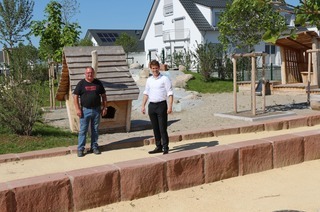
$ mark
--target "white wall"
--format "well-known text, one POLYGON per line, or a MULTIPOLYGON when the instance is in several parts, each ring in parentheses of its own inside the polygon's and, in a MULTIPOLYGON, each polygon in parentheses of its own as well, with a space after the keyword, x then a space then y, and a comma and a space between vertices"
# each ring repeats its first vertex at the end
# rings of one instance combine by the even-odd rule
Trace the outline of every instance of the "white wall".
MULTIPOLYGON (((161 55, 162 48, 170 48, 173 54, 174 49, 178 47, 179 48, 183 47, 187 50, 189 49, 193 50, 197 47, 196 42, 201 43, 204 41, 203 36, 199 31, 179 1, 173 1, 173 15, 164 17, 163 12, 163 7, 164 1, 160 1, 158 8, 157 8, 151 24, 146 35, 145 40, 145 51, 147 61, 148 59, 148 51, 156 51, 159 56, 161 55), (175 30, 174 20, 177 18, 183 18, 184 22, 184 29, 189 30, 190 34, 190 39, 188 40, 168 42, 164 42, 162 36, 155 37, 155 27, 154 23, 163 22, 163 31, 170 30, 175 30)), ((201 10, 208 14, 212 14, 211 13, 210 9, 205 7, 200 7, 201 10)), ((210 18, 208 20, 210 23, 210 18)))
POLYGON ((129 53, 128 56, 128 58, 132 58, 134 59, 129 59, 128 61, 129 65, 133 63, 134 63, 138 62, 140 65, 144 65, 144 67, 147 67, 145 55, 145 52, 132 52, 134 53, 129 53))

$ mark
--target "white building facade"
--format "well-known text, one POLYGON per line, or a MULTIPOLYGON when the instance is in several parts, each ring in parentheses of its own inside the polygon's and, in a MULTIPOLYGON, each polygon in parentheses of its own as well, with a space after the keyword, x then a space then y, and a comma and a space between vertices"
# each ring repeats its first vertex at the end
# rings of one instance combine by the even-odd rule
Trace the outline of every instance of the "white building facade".
MULTIPOLYGON (((174 52, 189 50, 194 51, 198 44, 206 42, 217 43, 221 43, 218 39, 219 35, 218 27, 219 17, 226 7, 227 0, 218 0, 214 1, 206 0, 154 0, 153 4, 143 30, 141 40, 144 40, 146 56, 146 64, 148 64, 150 60, 155 59, 162 61, 162 53, 164 50, 165 54, 166 62, 168 62, 174 52)), ((266 59, 266 65, 281 66, 281 61, 280 48, 274 45, 262 42, 255 46, 255 52, 265 52, 269 54, 266 59)), ((283 14, 286 18, 288 25, 294 26, 294 16, 290 14, 283 14)))

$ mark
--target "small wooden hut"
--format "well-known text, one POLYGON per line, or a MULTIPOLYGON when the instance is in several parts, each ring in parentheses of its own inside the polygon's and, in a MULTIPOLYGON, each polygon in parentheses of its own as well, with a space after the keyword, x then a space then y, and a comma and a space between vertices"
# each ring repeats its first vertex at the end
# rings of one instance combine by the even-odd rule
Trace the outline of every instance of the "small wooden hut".
POLYGON ((285 37, 281 38, 276 41, 276 45, 280 47, 282 65, 281 66, 281 73, 282 85, 289 84, 307 84, 308 66, 308 60, 313 61, 310 65, 311 75, 311 84, 315 88, 319 88, 320 76, 319 69, 320 63, 319 55, 315 52, 311 54, 306 53, 309 50, 314 50, 319 49, 320 45, 320 38, 316 31, 303 31, 298 33, 296 39, 289 37, 285 37))
POLYGON ((106 91, 108 106, 108 111, 106 116, 102 117, 99 129, 99 133, 112 132, 130 131, 131 123, 131 117, 132 101, 138 99, 139 94, 139 90, 128 69, 125 52, 121 46, 91 46, 89 47, 66 47, 63 49, 62 68, 62 72, 58 88, 56 95, 56 99, 60 101, 66 101, 66 105, 69 119, 70 128, 72 132, 77 132, 79 129, 79 118, 76 114, 72 94, 78 82, 84 78, 85 68, 92 65, 96 70, 96 78, 102 81, 106 91), (97 60, 94 64, 92 60, 97 60), (94 52, 96 56, 92 56, 94 52))

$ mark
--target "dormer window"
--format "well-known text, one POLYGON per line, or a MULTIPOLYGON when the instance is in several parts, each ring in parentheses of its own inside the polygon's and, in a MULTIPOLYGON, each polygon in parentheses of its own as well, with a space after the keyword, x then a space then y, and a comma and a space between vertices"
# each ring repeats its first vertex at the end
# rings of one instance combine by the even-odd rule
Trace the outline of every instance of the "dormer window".
POLYGON ((166 18, 166 16, 170 16, 173 15, 173 0, 164 0, 163 14, 166 18))

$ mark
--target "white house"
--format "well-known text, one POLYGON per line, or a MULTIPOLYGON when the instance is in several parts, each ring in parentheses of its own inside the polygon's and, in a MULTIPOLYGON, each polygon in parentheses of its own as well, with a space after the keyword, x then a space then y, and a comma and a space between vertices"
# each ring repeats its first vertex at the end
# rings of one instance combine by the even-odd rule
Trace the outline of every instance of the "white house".
POLYGON ((163 48, 167 59, 175 52, 194 49, 197 45, 197 43, 201 43, 206 41, 214 43, 219 43, 218 37, 219 33, 216 26, 219 20, 219 16, 221 12, 226 7, 226 0, 211 1, 207 0, 154 0, 153 4, 143 30, 141 40, 144 40, 146 56, 146 63, 148 63, 150 59, 159 59, 163 48))
MULTIPOLYGON (((151 59, 159 59, 163 48, 168 59, 172 53, 176 51, 189 50, 194 50, 198 43, 208 42, 217 43, 221 43, 218 39, 219 33, 217 25, 221 13, 226 7, 227 0, 154 0, 153 4, 143 30, 141 40, 144 40, 146 56, 146 64, 151 59)), ((254 51, 270 53, 269 54, 266 59, 268 65, 272 63, 275 66, 281 66, 280 48, 274 45, 263 42, 256 46, 254 51)), ((294 15, 283 13, 289 26, 294 26, 294 15)), ((280 8, 284 6, 276 6, 280 8)), ((290 10, 288 7, 286 10, 290 10)))

